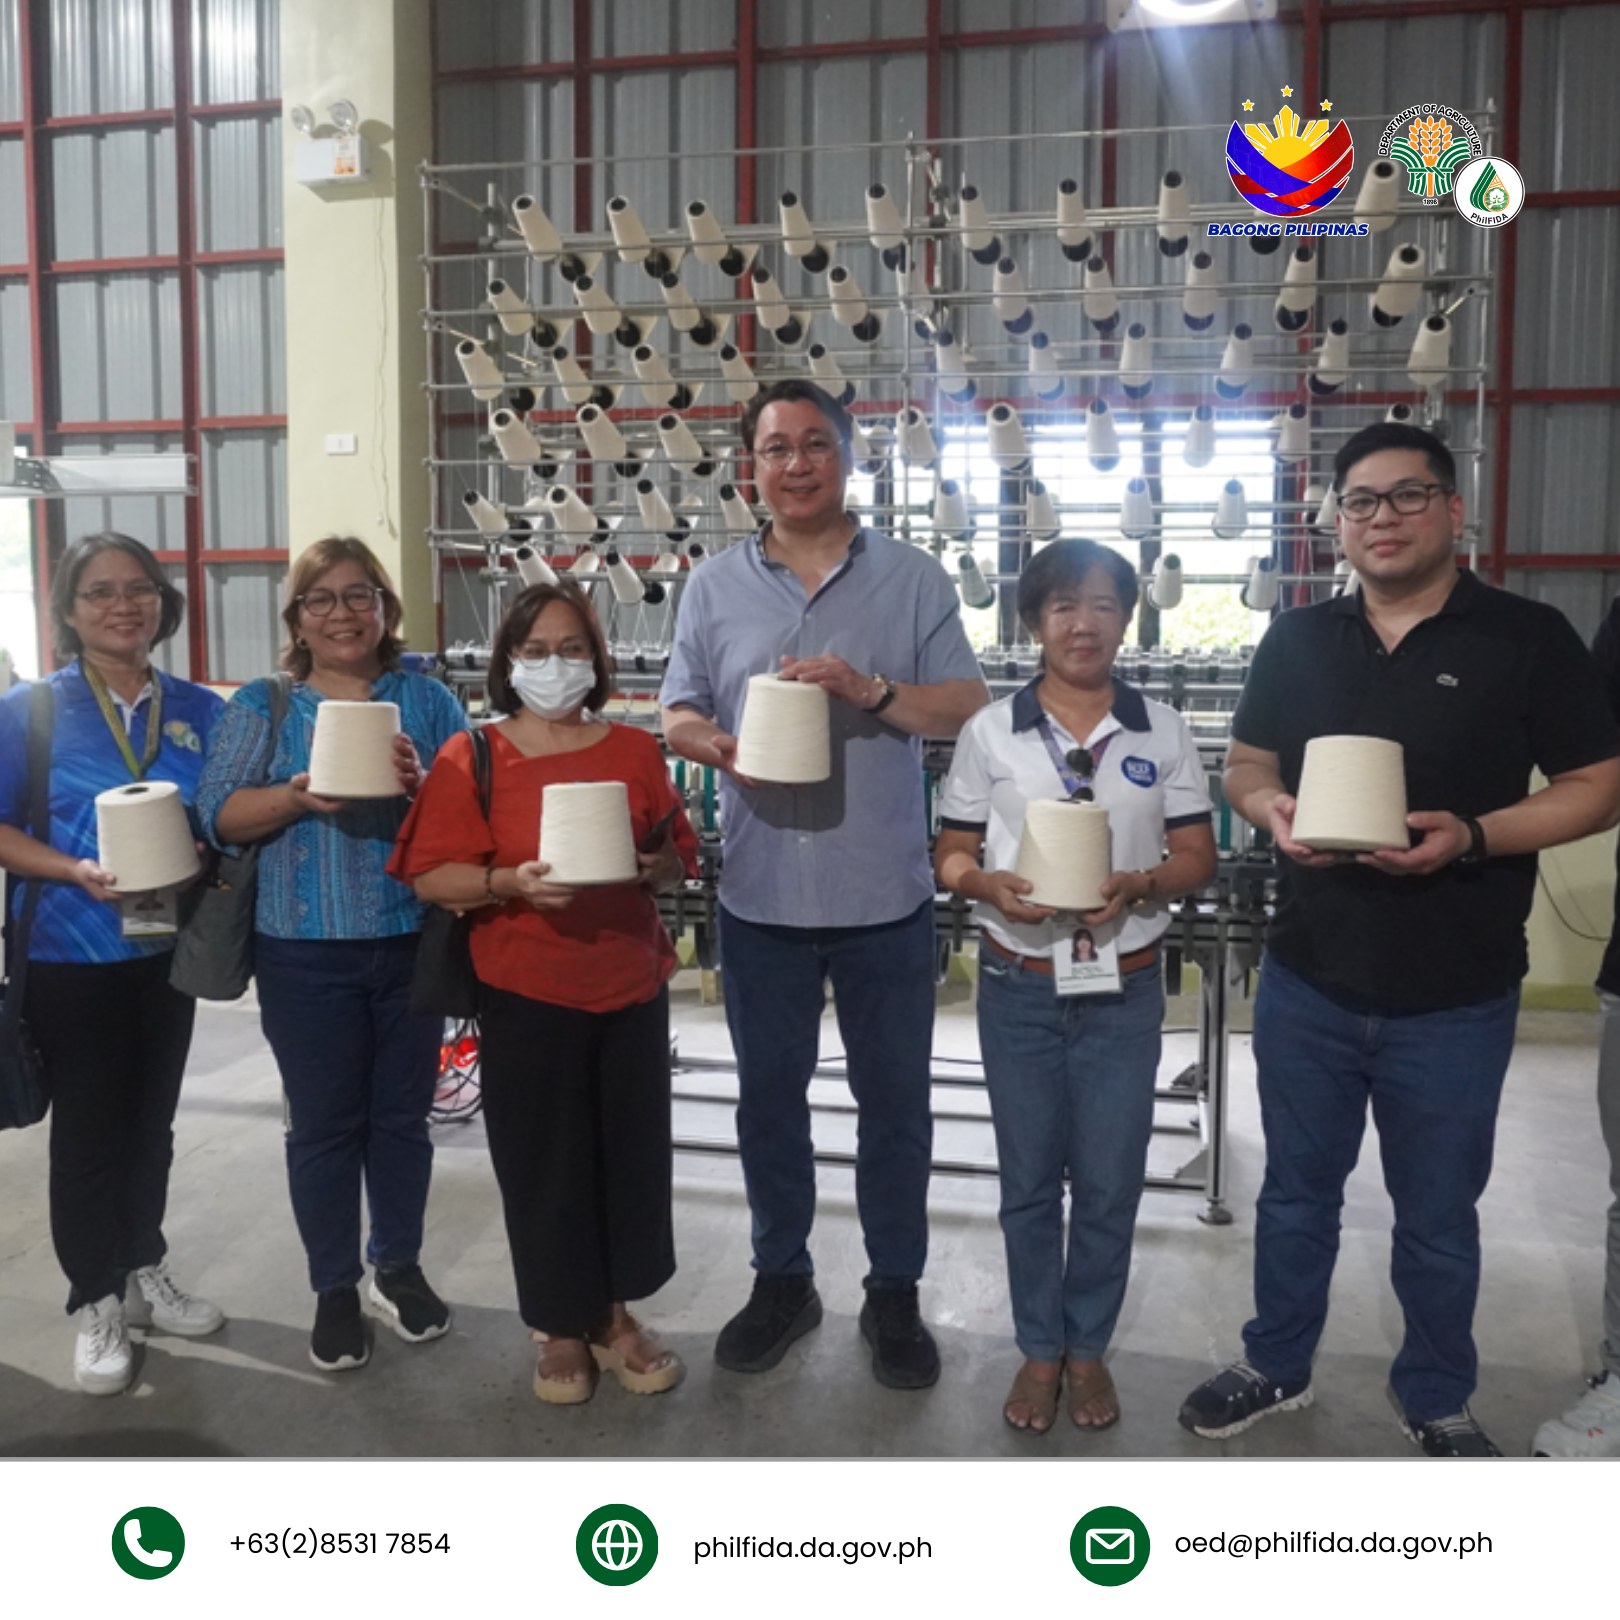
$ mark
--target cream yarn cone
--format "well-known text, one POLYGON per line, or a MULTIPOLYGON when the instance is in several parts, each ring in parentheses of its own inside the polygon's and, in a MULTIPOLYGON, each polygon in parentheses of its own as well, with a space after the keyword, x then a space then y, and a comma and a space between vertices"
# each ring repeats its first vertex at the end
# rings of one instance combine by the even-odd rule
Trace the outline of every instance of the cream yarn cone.
POLYGON ((1031 893, 1025 897, 1029 903, 1067 910, 1093 910, 1105 904, 1100 890, 1112 869, 1108 811, 1092 803, 1034 799, 1028 804, 1014 872, 1034 885, 1031 893))
POLYGON ((309 791, 318 796, 342 799, 387 798, 403 793, 393 761, 394 740, 400 730, 400 710, 395 703, 325 699, 318 706, 311 750, 309 791))
POLYGON ((770 674, 751 677, 738 734, 739 740, 735 768, 739 774, 764 782, 783 784, 808 784, 826 781, 831 774, 829 705, 825 691, 815 684, 784 680, 770 674))
POLYGON ((1362 852, 1386 848, 1406 848, 1409 843, 1403 749, 1399 743, 1376 737, 1344 735, 1315 737, 1306 744, 1293 827, 1295 840, 1316 850, 1362 852))
POLYGON ((200 861, 179 789, 173 782, 135 782, 97 794, 95 801, 98 837, 98 864, 114 874, 120 894, 137 894, 170 887, 191 880, 199 870, 200 861))
POLYGON ((622 781, 550 784, 543 789, 539 858, 552 869, 545 875, 550 882, 587 886, 633 882, 639 873, 626 788, 622 781))

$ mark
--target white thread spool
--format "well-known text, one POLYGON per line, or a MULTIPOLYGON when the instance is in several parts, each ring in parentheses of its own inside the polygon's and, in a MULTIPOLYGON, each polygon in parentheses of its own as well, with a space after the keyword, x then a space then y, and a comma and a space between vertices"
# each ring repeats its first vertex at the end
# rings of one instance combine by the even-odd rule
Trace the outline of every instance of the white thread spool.
POLYGON ((1274 427, 1278 437, 1272 454, 1280 462, 1293 462, 1304 460, 1310 453, 1310 434, 1309 413, 1305 406, 1296 402, 1274 420, 1274 427))
POLYGON ((626 785, 621 782, 550 783, 543 790, 538 859, 548 866, 547 881, 567 885, 592 886, 634 882, 638 869, 626 785))
POLYGON ((983 574, 978 562, 970 549, 958 555, 959 582, 964 602, 969 607, 982 610, 993 606, 995 599, 995 591, 983 574))
POLYGON ((934 362, 937 388, 946 396, 959 403, 970 403, 976 395, 977 385, 966 373, 963 348, 949 329, 942 328, 935 337, 934 362))
POLYGON ((622 319, 619 310, 605 286, 592 276, 582 275, 573 284, 574 298, 592 333, 602 337, 617 331, 622 319))
POLYGON ((1400 198, 1400 180, 1398 167, 1391 159, 1379 159, 1372 164, 1364 177, 1355 203, 1354 218, 1357 223, 1365 223, 1374 234, 1390 228, 1395 224, 1400 198))
POLYGON ((1190 419, 1183 446, 1183 460, 1188 466, 1200 468, 1209 464, 1215 453, 1215 419, 1213 407, 1202 403, 1195 408, 1190 419))
POLYGON ((1113 330, 1120 318, 1120 309, 1108 265, 1100 256, 1094 256, 1086 261, 1083 280, 1082 309, 1085 316, 1097 330, 1105 335, 1113 330))
MULTIPOLYGON (((1326 534, 1335 533, 1337 528, 1336 522, 1338 506, 1337 492, 1329 485, 1323 490, 1313 524, 1317 530, 1326 534)), ((1307 500, 1311 496, 1308 489, 1307 500)))
POLYGON ((1088 458, 1096 470, 1106 472, 1117 467, 1120 456, 1120 447, 1111 408, 1106 400, 1096 397, 1087 407, 1085 426, 1088 458))
POLYGON ((1307 382, 1311 392, 1317 395, 1327 395, 1336 392, 1347 378, 1349 363, 1349 323, 1341 318, 1336 318, 1330 323, 1316 357, 1314 371, 1308 375, 1307 382))
POLYGON ((1423 249, 1413 244, 1406 244, 1395 249, 1387 262, 1380 285, 1370 299, 1370 309, 1375 322, 1382 327, 1392 327, 1416 308, 1421 295, 1426 259, 1423 249))
POLYGON ((689 237, 694 245, 693 252, 700 262, 720 266, 723 274, 734 277, 741 275, 753 257, 754 248, 742 249, 730 246, 720 225, 705 201, 695 200, 687 204, 685 216, 689 237))
POLYGON ((874 343, 881 333, 881 319, 870 307, 853 273, 842 265, 833 267, 827 272, 832 315, 837 322, 849 329, 859 342, 874 343))
MULTIPOLYGON (((553 348, 550 356, 558 382, 568 402, 577 407, 593 401, 598 391, 578 361, 565 347, 558 345, 553 348)), ((604 387, 603 392, 616 399, 617 390, 604 387)))
POLYGON ((723 344, 719 349, 720 368, 726 383, 727 394, 733 403, 746 403, 760 388, 749 361, 732 344, 723 344))
POLYGON ((1290 256, 1285 271, 1284 281, 1274 306, 1274 321, 1279 330, 1292 333, 1303 330, 1309 323, 1316 298, 1318 269, 1315 248, 1301 243, 1290 256))
POLYGON ((959 225, 964 245, 979 264, 993 264, 1001 258, 1000 241, 990 224, 987 209, 977 188, 971 184, 963 184, 960 194, 959 225))
POLYGON ((1312 738, 1306 746, 1293 825, 1295 841, 1317 850, 1363 852, 1386 848, 1405 849, 1409 844, 1403 748, 1398 742, 1376 737, 1337 735, 1312 738))
POLYGON ((512 205, 514 221, 532 257, 542 262, 546 262, 557 257, 561 250, 560 235, 533 195, 525 194, 516 198, 512 205))
POLYGON ((1155 565, 1149 592, 1149 598, 1152 606, 1159 611, 1173 610, 1181 601, 1183 589, 1183 567, 1180 557, 1175 554, 1167 553, 1161 555, 1155 565))
POLYGON ((510 410, 503 408, 494 412, 490 420, 491 436, 503 461, 515 465, 528 465, 548 459, 545 449, 529 430, 523 419, 510 410))
POLYGON ((1151 337, 1143 323, 1137 322, 1131 324, 1127 329, 1119 364, 1119 377, 1122 389, 1130 399, 1143 399, 1153 387, 1153 346, 1151 337))
POLYGON ((1112 872, 1111 847, 1108 812, 1095 804, 1053 800, 1029 801, 1015 865, 1016 874, 1034 886, 1025 898, 1029 903, 1067 910, 1093 910, 1105 904, 1100 887, 1112 872))
POLYGON ((974 524, 964 489, 957 480, 945 479, 938 484, 933 505, 932 520, 933 531, 937 536, 950 539, 967 539, 972 536, 974 524))
POLYGON ((1056 235, 1065 258, 1070 262, 1082 262, 1091 256, 1092 236, 1088 225, 1078 182, 1071 178, 1059 180, 1056 199, 1056 235))
POLYGON ((482 346, 470 339, 465 339, 457 344, 456 356, 465 379, 477 399, 487 401, 499 397, 504 390, 504 380, 500 366, 482 346))
POLYGON ((497 313, 500 325, 509 336, 524 337, 533 328, 535 317, 521 296, 504 280, 497 278, 487 282, 487 300, 497 313))
POLYGON ((172 887, 194 878, 201 864, 178 786, 169 781, 134 782, 100 793, 95 798, 98 839, 98 863, 116 877, 118 893, 135 894, 172 887))
POLYGON ((1240 480, 1227 480, 1218 496, 1212 526, 1215 537, 1222 539, 1236 539, 1241 537, 1249 528, 1249 517, 1244 488, 1240 480))
POLYGON ((493 537, 504 536, 511 527, 506 513, 478 492, 469 490, 463 493, 463 506, 480 533, 493 537))
POLYGON ((910 464, 930 469, 938 458, 938 450, 926 415, 915 406, 905 406, 896 418, 896 437, 900 455, 910 464))
POLYGON ((1238 323, 1233 329, 1226 344, 1214 384, 1217 394, 1232 401, 1241 397, 1249 382, 1252 368, 1252 330, 1246 323, 1238 323))
POLYGON ((784 191, 779 198, 779 211, 784 250, 788 256, 801 260, 806 270, 818 274, 827 268, 829 252, 826 246, 817 240, 809 217, 797 194, 792 191, 784 191))
POLYGON ((1154 505, 1146 478, 1134 477, 1128 480, 1122 497, 1118 525, 1120 534, 1127 540, 1141 540, 1152 536, 1155 526, 1154 505))
POLYGON ((1012 257, 1004 257, 998 260, 993 275, 992 304, 997 317, 1009 333, 1020 336, 1033 325, 1033 313, 1027 301, 1022 274, 1012 257))
POLYGON ((701 445, 683 418, 678 413, 668 412, 660 416, 657 426, 660 441, 666 458, 673 464, 697 478, 706 480, 712 478, 718 469, 718 463, 701 445))
POLYGON ((866 211, 869 239, 873 247, 879 250, 888 269, 898 268, 902 260, 904 226, 895 203, 885 184, 878 182, 869 185, 866 196, 866 211))
POLYGON ((545 559, 533 546, 526 545, 517 548, 513 554, 514 566, 525 587, 540 585, 555 585, 559 583, 558 577, 545 559))
POLYGON ((607 202, 608 221, 621 262, 638 263, 648 258, 651 248, 648 234, 633 206, 625 196, 615 196, 607 202))
POLYGON ((393 758, 394 741, 400 730, 400 710, 395 703, 325 699, 318 705, 310 758, 310 792, 318 796, 342 799, 391 798, 403 793, 393 758))
POLYGON ((846 379, 836 359, 826 347, 818 342, 810 345, 807 352, 811 374, 818 384, 830 395, 846 408, 853 403, 856 396, 856 387, 846 379))
POLYGON ((1220 298, 1212 257, 1208 252, 1200 250, 1191 255, 1187 262, 1182 308, 1184 323, 1188 329, 1195 331, 1207 330, 1213 323, 1218 309, 1220 298))
POLYGON ((988 444, 991 457, 1002 470, 1017 472, 1027 469, 1031 460, 1031 451, 1020 416, 1014 407, 1006 403, 998 403, 992 407, 987 416, 988 444))
POLYGON ((1050 339, 1043 331, 1031 331, 1028 341, 1027 373, 1032 391, 1041 399, 1050 401, 1061 398, 1066 384, 1058 366, 1057 352, 1050 339))
POLYGON ((1031 480, 1028 487, 1025 509, 1025 531, 1030 540, 1048 540, 1057 538, 1062 529, 1048 487, 1039 480, 1031 480))
POLYGON ((750 535, 759 528, 759 523, 752 509, 733 483, 721 483, 718 492, 722 515, 726 530, 733 535, 750 535))
POLYGON ((1184 176, 1179 170, 1168 170, 1162 175, 1158 205, 1157 233, 1159 252, 1166 257, 1176 257, 1185 252, 1190 240, 1190 197, 1184 176))
POLYGON ((807 784, 825 781, 831 775, 829 702, 824 689, 811 683, 790 681, 768 674, 751 677, 739 728, 736 767, 737 773, 768 783, 807 784))
POLYGON ((788 347, 797 346, 805 336, 805 326, 790 308, 776 281, 763 266, 755 266, 752 273, 753 295, 758 318, 779 344, 788 347))
POLYGON ((1420 325, 1408 358, 1408 375, 1418 387, 1429 388, 1443 384, 1449 371, 1452 334, 1452 324, 1444 314, 1429 315, 1420 325))

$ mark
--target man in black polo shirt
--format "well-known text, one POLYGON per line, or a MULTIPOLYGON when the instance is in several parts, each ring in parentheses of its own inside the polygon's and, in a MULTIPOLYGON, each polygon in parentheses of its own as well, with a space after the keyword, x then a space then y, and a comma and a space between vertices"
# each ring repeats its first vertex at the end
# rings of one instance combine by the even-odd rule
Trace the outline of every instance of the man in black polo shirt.
POLYGON ((1345 1183, 1357 1160, 1370 1101, 1395 1218, 1391 1278, 1407 1328, 1390 1373, 1390 1395, 1404 1432, 1430 1456, 1500 1456, 1467 1409, 1478 1369, 1471 1329, 1479 1278, 1477 1202, 1488 1182, 1500 1091, 1512 1048, 1538 851, 1601 830, 1620 820, 1620 740, 1591 660, 1559 612, 1484 585, 1454 562, 1464 514, 1450 452, 1428 432, 1399 424, 1377 424, 1353 436, 1334 461, 1341 542, 1362 583, 1361 592, 1280 615, 1262 641, 1236 714, 1224 781, 1228 800, 1249 821, 1272 834, 1281 853, 1279 902, 1263 965, 1253 1032, 1267 1160, 1255 1231, 1255 1316, 1244 1328, 1245 1355, 1189 1394, 1179 1421, 1207 1439, 1234 1436, 1265 1414, 1311 1404, 1311 1362, 1325 1321, 1345 1183), (1412 846, 1341 859, 1297 844, 1291 830, 1306 741, 1336 733, 1381 736, 1403 744, 1412 846), (1548 786, 1527 795, 1532 766, 1547 775, 1548 786))

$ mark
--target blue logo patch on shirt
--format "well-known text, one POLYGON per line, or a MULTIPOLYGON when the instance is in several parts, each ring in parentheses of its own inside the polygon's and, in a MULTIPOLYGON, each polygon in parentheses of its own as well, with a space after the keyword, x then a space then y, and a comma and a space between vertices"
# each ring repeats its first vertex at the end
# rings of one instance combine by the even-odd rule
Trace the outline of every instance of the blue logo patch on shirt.
POLYGON ((1126 779, 1140 787, 1147 788, 1153 786, 1157 779, 1157 769, 1152 761, 1129 755, 1122 761, 1121 770, 1126 779))

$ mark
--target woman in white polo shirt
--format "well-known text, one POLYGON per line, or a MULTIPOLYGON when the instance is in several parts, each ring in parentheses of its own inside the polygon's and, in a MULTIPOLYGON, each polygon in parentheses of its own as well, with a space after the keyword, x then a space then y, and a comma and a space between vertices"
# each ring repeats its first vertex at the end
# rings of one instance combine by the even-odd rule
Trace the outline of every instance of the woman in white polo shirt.
POLYGON ((1120 1417, 1117 1396, 1103 1360, 1122 1306, 1151 1130, 1164 998, 1158 944, 1169 923, 1165 902, 1207 884, 1216 869, 1210 801, 1193 739, 1180 715, 1113 678, 1112 666, 1139 597, 1134 568, 1118 553, 1089 541, 1061 539, 1038 552, 1019 580, 1017 611, 1042 651, 1042 671, 1029 686, 973 715, 960 734, 945 792, 934 863, 941 884, 973 901, 980 932, 978 1019, 1000 1163, 1001 1211, 1017 1344, 1025 1358, 1003 1406, 1005 1420, 1020 1431, 1045 1432, 1055 1419, 1065 1376, 1070 1417, 1078 1428, 1106 1429, 1120 1417), (1069 797, 1087 789, 1109 813, 1113 871, 1102 888, 1104 907, 1078 915, 1104 962, 1118 960, 1098 992, 1095 963, 1076 976, 1081 992, 1060 994, 1069 980, 1054 974, 1054 944, 1070 956, 1078 919, 1024 901, 1031 886, 1012 872, 1029 801, 1069 797), (1064 1174, 1070 1181, 1069 1236, 1064 1254, 1064 1174))

